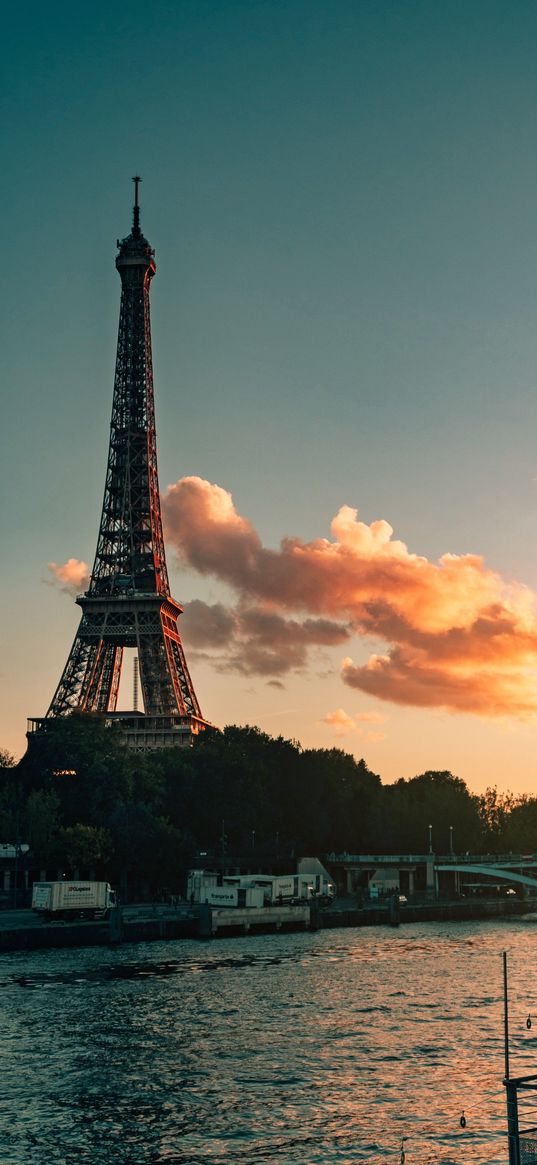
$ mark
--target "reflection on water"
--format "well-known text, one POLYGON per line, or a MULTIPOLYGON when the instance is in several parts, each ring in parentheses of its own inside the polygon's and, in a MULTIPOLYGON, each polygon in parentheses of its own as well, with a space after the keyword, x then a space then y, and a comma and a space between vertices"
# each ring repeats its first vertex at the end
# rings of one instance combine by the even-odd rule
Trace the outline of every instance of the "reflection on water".
POLYGON ((537 1071, 537 1027, 525 1028, 536 999, 533 978, 537 926, 518 922, 409 926, 220 940, 206 944, 186 942, 6 955, 0 961, 3 1038, 1 1046, 0 1137, 2 1165, 70 1165, 76 1160, 94 1165, 255 1165, 329 1165, 356 1162, 397 1162, 404 1135, 407 1165, 505 1165, 501 983, 501 951, 510 951, 513 1071, 537 1071), (468 1123, 464 1131, 458 1122, 463 1109, 468 1123))

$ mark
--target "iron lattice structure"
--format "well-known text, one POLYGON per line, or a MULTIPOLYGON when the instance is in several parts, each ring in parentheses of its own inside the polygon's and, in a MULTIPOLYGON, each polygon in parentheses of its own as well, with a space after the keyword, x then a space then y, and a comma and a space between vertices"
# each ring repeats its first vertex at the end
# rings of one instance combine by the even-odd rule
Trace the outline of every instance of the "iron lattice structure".
POLYGON ((145 713, 136 719, 144 722, 129 743, 135 743, 150 721, 156 731, 148 743, 171 743, 157 731, 163 726, 181 728, 181 741, 205 726, 188 669, 176 621, 183 610, 170 594, 162 526, 158 480, 149 300, 150 284, 156 270, 154 252, 141 231, 138 192, 139 178, 135 178, 135 200, 132 231, 119 245, 116 266, 121 279, 121 303, 108 460, 102 512, 95 559, 88 590, 76 600, 83 613, 67 663, 45 719, 63 717, 75 710, 106 714, 116 713, 124 647, 137 648, 139 677, 145 713))

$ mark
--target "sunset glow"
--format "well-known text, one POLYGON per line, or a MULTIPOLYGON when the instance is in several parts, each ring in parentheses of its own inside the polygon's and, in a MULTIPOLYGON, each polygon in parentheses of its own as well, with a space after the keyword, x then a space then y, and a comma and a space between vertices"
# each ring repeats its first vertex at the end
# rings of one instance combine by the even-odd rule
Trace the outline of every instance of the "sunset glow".
POLYGON ((490 785, 534 792, 537 719, 537 432, 535 232, 535 5, 490 3, 397 5, 299 0, 293 5, 211 3, 133 7, 126 31, 111 7, 77 7, 69 21, 44 9, 29 20, 14 8, 6 24, 5 120, 10 129, 4 227, 12 258, 4 293, 3 517, 0 744, 19 758, 26 748, 26 717, 44 716, 73 642, 96 545, 106 469, 118 323, 115 240, 123 234, 135 174, 144 231, 159 260, 151 298, 159 478, 165 512, 169 587, 185 610, 178 621, 200 706, 213 724, 253 724, 311 747, 343 747, 390 781, 432 768, 454 771, 474 789, 490 785), (380 726, 360 719, 361 714, 387 716, 380 726))
POLYGON ((258 674, 283 674, 293 667, 304 667, 310 647, 362 637, 389 645, 386 653, 373 653, 363 667, 346 658, 340 671, 343 683, 386 701, 491 717, 510 715, 524 719, 537 713, 537 633, 536 596, 520 583, 507 583, 478 556, 446 553, 435 564, 409 551, 403 542, 392 540, 392 528, 384 519, 368 525, 358 520, 357 510, 343 505, 331 524, 333 540, 321 538, 307 544, 296 537, 284 537, 278 550, 265 548, 251 523, 236 512, 230 493, 199 478, 185 478, 170 486, 163 499, 168 539, 183 563, 232 587, 237 597, 235 606, 195 604, 185 620, 185 633, 194 646, 218 650, 218 666, 258 674))

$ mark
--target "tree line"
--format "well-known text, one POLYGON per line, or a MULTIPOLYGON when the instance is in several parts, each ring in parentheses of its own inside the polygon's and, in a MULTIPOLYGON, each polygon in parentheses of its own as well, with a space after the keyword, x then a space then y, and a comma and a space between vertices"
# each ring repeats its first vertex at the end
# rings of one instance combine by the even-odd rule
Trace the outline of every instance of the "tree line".
POLYGON ((187 867, 203 864, 289 871, 300 856, 336 853, 426 853, 431 845, 436 853, 537 852, 537 798, 501 793, 495 787, 478 796, 471 794, 463 780, 449 772, 431 771, 387 785, 362 761, 339 749, 303 749, 296 741, 271 736, 254 727, 230 727, 201 734, 193 748, 137 753, 124 746, 119 729, 104 726, 98 717, 74 714, 63 720, 52 721, 46 733, 33 739, 26 754, 16 766, 6 752, 0 751, 0 843, 29 844, 34 867, 102 877, 121 887, 125 897, 146 888, 178 892, 187 867))

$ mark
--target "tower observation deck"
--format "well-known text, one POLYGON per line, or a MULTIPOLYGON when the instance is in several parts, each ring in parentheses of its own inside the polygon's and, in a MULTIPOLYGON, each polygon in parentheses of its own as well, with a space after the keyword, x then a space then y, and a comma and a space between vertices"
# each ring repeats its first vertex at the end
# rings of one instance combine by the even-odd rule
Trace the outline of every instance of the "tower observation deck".
POLYGON ((209 725, 202 716, 185 657, 177 623, 182 607, 171 597, 165 555, 158 480, 149 298, 151 281, 156 271, 154 252, 141 231, 138 192, 140 179, 136 176, 133 223, 130 235, 119 241, 116 265, 121 281, 121 300, 109 449, 103 503, 96 552, 88 590, 75 600, 82 610, 81 621, 65 667, 45 718, 29 720, 28 735, 45 732, 51 721, 75 711, 102 714, 105 719, 120 720, 127 743, 139 749, 192 743, 193 737, 209 725), (124 648, 136 648, 144 712, 123 713, 116 711, 124 648))

